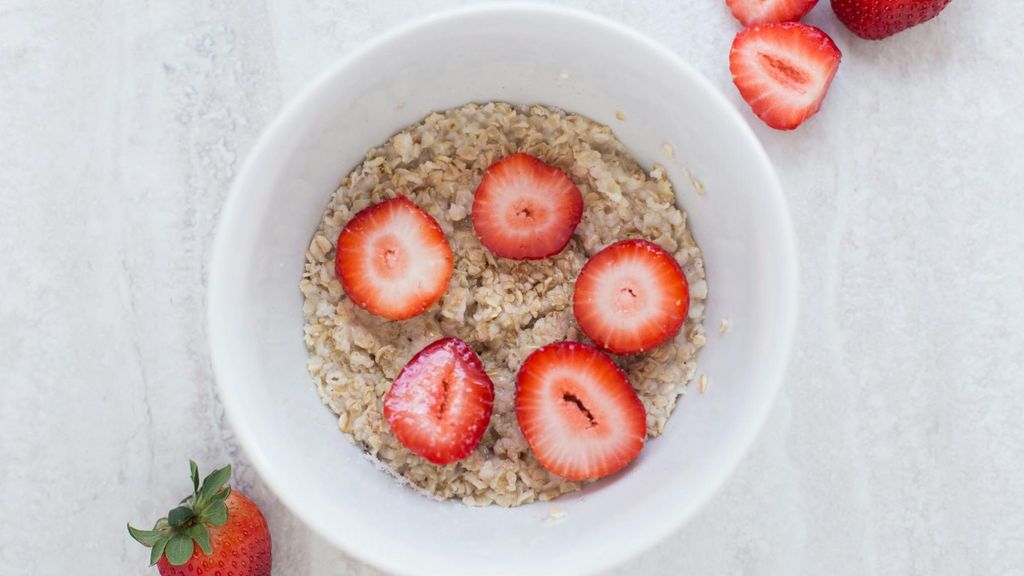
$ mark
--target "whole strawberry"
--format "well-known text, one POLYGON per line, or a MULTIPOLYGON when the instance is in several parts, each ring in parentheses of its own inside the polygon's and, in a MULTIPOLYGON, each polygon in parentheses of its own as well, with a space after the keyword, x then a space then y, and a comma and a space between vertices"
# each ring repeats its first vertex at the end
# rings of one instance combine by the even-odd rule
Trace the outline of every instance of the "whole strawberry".
POLYGON ((833 10, 839 20, 858 36, 867 39, 882 39, 931 19, 938 15, 952 0, 830 0, 833 10))
POLYGON ((135 540, 152 549, 150 565, 156 564, 161 576, 191 576, 219 574, 223 576, 269 576, 271 572, 271 541, 267 523, 257 506, 242 494, 233 491, 226 485, 231 473, 230 465, 217 469, 200 482, 196 462, 190 461, 193 492, 165 517, 158 520, 152 530, 140 530, 128 525, 128 531, 135 540))

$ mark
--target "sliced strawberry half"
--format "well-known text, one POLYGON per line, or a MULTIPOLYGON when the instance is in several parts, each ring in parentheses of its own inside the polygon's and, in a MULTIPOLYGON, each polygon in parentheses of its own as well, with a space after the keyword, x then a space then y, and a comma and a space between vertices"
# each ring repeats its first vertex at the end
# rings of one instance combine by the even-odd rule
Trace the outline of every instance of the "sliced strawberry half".
POLYGON ((578 188, 563 171, 525 153, 518 153, 504 158, 490 166, 484 174, 476 191, 472 211, 472 220, 475 231, 482 244, 498 256, 513 259, 541 259, 558 253, 567 245, 582 216, 583 198, 578 188))
POLYGON ((398 375, 384 399, 384 414, 391 430, 400 443, 414 453, 435 464, 443 465, 465 458, 476 448, 485 432, 491 416, 494 396, 493 383, 487 375, 479 358, 468 344, 456 338, 445 338, 426 346, 409 361, 398 375))
POLYGON ((575 342, 560 342, 540 347, 525 360, 517 374, 516 413, 519 426, 538 461, 548 470, 570 480, 596 479, 613 473, 626 466, 637 456, 644 444, 646 433, 646 412, 635 391, 624 374, 607 355, 588 345, 575 342))
POLYGON ((761 24, 792 21, 797 21, 810 11, 819 0, 725 0, 734 15, 744 26, 751 26, 761 24))
POLYGON ((730 68, 735 85, 754 113, 773 129, 788 130, 795 128, 818 111, 841 60, 841 53, 830 37, 819 29, 797 22, 753 26, 739 33, 734 40, 730 54, 730 68))
POLYGON ((356 214, 341 231, 337 243, 335 270, 345 291, 354 303, 374 314, 393 320, 404 320, 420 314, 440 299, 446 290, 453 271, 452 251, 442 230, 433 218, 405 197, 400 196, 367 208, 356 214))
POLYGON ((573 311, 580 328, 597 346, 617 354, 639 353, 654 347, 675 335, 683 325, 689 306, 689 294, 687 280, 675 259, 665 250, 656 244, 645 240, 625 240, 611 245, 591 257, 581 270, 575 284, 573 311))

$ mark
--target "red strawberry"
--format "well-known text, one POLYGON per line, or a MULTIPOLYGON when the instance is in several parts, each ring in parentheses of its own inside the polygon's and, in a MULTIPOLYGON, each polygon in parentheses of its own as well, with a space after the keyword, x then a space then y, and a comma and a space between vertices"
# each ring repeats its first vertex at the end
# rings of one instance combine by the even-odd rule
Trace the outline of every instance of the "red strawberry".
POLYGON ((727 4, 736 18, 745 26, 790 21, 797 21, 810 11, 816 4, 818 0, 726 0, 727 4))
POLYGON ((856 35, 866 39, 881 39, 922 23, 935 17, 949 4, 951 0, 831 0, 832 8, 839 20, 856 35))
POLYGON ((491 415, 494 396, 493 383, 487 375, 479 358, 469 345, 455 338, 444 338, 425 347, 410 360, 398 375, 384 399, 384 415, 393 434, 409 450, 435 464, 443 465, 465 458, 476 448, 487 428, 491 415))
POLYGON ((524 153, 516 153, 491 165, 484 174, 476 191, 472 211, 473 227, 482 244, 498 256, 513 259, 541 259, 558 253, 567 245, 582 216, 583 200, 581 192, 563 171, 524 153))
POLYGON ((404 320, 420 314, 440 299, 446 290, 453 271, 452 251, 442 230, 433 218, 405 197, 400 196, 363 209, 349 221, 338 236, 335 269, 345 291, 354 303, 374 314, 393 320, 404 320))
POLYGON ((190 461, 193 494, 157 522, 152 530, 140 530, 128 525, 130 536, 151 549, 151 565, 156 564, 162 576, 192 576, 220 574, 224 576, 269 576, 271 572, 271 537, 264 517, 253 501, 224 485, 232 474, 230 465, 214 471, 200 483, 196 463, 190 461))
POLYGON ((607 355, 590 346, 576 342, 560 342, 541 347, 530 355, 522 364, 517 377, 516 414, 520 428, 538 461, 548 470, 570 480, 594 479, 614 473, 627 465, 637 456, 644 444, 646 432, 646 411, 625 375, 607 355))
POLYGON ((750 106, 754 113, 770 127, 783 130, 793 129, 817 112, 840 63, 841 53, 829 36, 817 28, 796 22, 751 27, 738 33, 733 42, 730 54, 730 68, 734 82, 743 98, 750 106))
POLYGON ((574 314, 581 329, 599 347, 617 354, 639 353, 658 345, 676 334, 685 320, 689 305, 688 283, 676 260, 660 246, 645 240, 625 240, 611 245, 591 257, 581 270, 575 284, 573 303, 574 314))

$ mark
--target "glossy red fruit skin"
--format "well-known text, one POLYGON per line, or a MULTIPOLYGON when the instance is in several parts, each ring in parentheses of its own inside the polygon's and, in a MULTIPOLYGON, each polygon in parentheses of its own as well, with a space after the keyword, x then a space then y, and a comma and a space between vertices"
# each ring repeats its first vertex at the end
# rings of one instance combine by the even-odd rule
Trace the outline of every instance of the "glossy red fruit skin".
POLYGON ((228 510, 228 520, 223 526, 209 526, 212 554, 207 557, 196 544, 191 559, 185 565, 172 566, 164 555, 157 564, 159 573, 163 576, 236 576, 271 576, 272 552, 271 536, 264 516, 253 502, 237 491, 232 491, 225 502, 228 510))
POLYGON ((424 459, 436 465, 445 465, 463 459, 473 452, 479 444, 489 424, 493 409, 494 387, 480 359, 472 348, 465 342, 456 338, 443 338, 424 347, 405 365, 395 380, 384 399, 384 415, 391 431, 403 446, 424 459), (454 361, 460 364, 460 369, 465 371, 472 384, 471 393, 479 399, 481 404, 473 408, 476 414, 470 413, 473 418, 457 445, 448 447, 437 453, 437 446, 423 446, 421 440, 415 436, 415 425, 409 426, 403 425, 403 420, 419 417, 403 406, 404 398, 417 383, 418 373, 431 358, 439 353, 452 355, 454 361))
POLYGON ((838 19, 855 34, 863 39, 876 40, 885 38, 934 18, 949 4, 951 0, 831 0, 831 6, 838 19))

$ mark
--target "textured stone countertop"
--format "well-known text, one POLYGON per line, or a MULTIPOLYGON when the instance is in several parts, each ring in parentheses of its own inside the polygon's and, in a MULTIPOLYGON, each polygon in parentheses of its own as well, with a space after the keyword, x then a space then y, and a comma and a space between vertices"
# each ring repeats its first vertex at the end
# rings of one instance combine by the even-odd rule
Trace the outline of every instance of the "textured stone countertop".
MULTIPOLYGON (((838 23, 823 0, 806 20, 829 32, 845 56, 821 113, 793 133, 774 132, 752 117, 731 84, 726 62, 736 23, 721 0, 571 2, 631 25, 686 57, 745 112, 779 170, 795 223, 800 248, 801 308, 796 344, 783 390, 761 436, 737 471, 693 520, 647 554, 611 570, 611 574, 1024 574, 1024 16, 1024 3, 1015 0, 955 1, 938 19, 880 43, 859 40, 838 23)), ((0 572, 7 574, 144 574, 148 553, 126 537, 125 521, 146 524, 183 494, 189 456, 206 468, 229 460, 237 465, 236 485, 260 503, 272 524, 277 574, 379 574, 342 553, 304 527, 263 485, 236 444, 214 390, 205 336, 204 292, 217 216, 234 174, 258 135, 282 105, 341 55, 397 23, 460 2, 444 1, 240 0, 140 2, 6 0, 0 4, 0 345, 0 572)))

